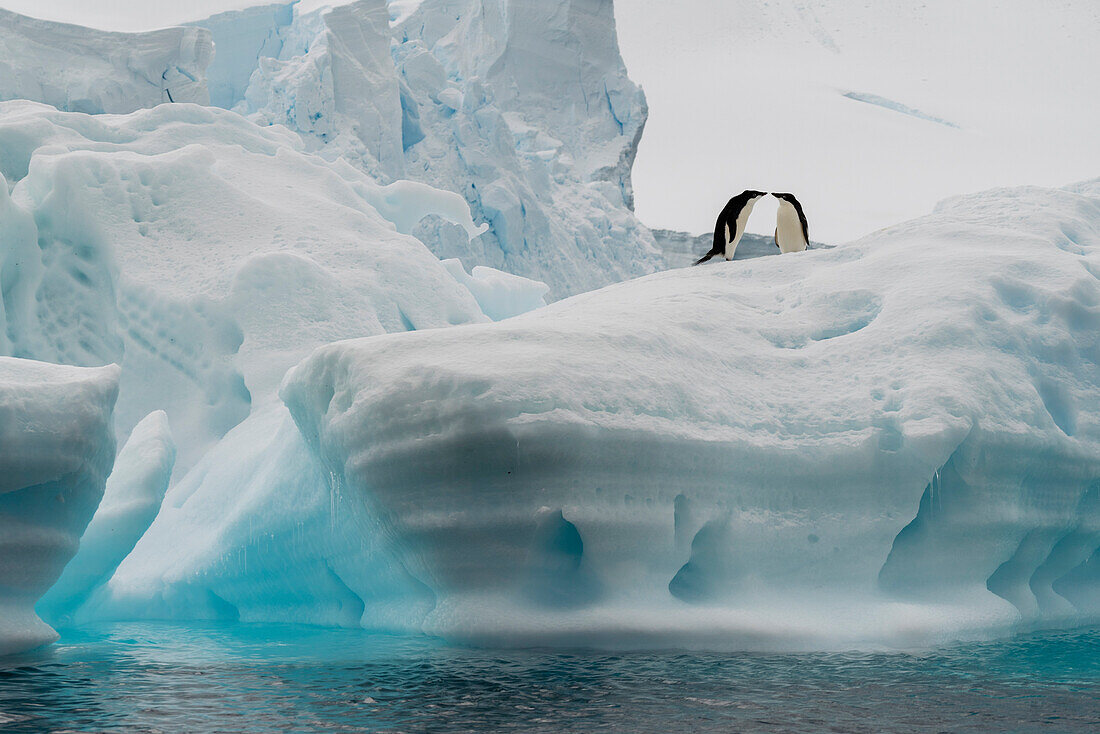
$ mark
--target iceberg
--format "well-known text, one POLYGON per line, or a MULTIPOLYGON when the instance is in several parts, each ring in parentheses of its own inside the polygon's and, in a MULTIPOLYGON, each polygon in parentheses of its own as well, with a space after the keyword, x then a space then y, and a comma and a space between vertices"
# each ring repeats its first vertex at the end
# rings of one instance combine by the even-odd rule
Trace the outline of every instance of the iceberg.
MULTIPOLYGON (((147 34, 107 34, 0 13, 0 101, 0 121, 0 355, 0 409, 20 418, 0 425, 0 654, 51 640, 47 622, 150 618, 292 622, 423 633, 473 643, 808 648, 919 644, 1100 619, 1100 260, 1100 183, 993 190, 942 202, 931 214, 843 245, 776 257, 770 238, 756 236, 734 262, 653 273, 691 260, 692 236, 648 230, 634 215, 631 170, 648 111, 619 54, 611 2, 576 0, 361 0, 329 10, 277 2, 147 34), (125 443, 109 479, 116 435, 125 443)), ((956 135, 923 100, 831 91, 834 102, 956 135)))
POLYGON ((0 357, 0 655, 23 651, 58 639, 55 632, 35 615, 34 604, 58 578, 67 561, 76 553, 78 541, 98 505, 116 452, 111 420, 118 389, 119 370, 115 365, 91 369, 0 357))
POLYGON ((518 643, 691 644, 744 647, 921 644, 1006 631, 1018 624, 1063 624, 1098 619, 1096 559, 1100 550, 1100 414, 1096 400, 1100 377, 1100 182, 1064 189, 1006 188, 949 200, 927 216, 836 248, 670 271, 584 294, 503 322, 340 342, 322 347, 288 373, 280 393, 330 484, 369 503, 403 570, 431 590, 436 604, 423 616, 408 615, 407 627, 459 640, 518 643))

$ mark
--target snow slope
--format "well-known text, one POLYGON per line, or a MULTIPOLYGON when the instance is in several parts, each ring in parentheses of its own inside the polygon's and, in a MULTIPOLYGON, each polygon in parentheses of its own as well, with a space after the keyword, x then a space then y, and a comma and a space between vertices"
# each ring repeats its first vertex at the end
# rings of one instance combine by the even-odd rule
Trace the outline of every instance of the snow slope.
POLYGON ((433 591, 436 605, 407 626, 461 639, 504 641, 691 643, 736 647, 922 643, 1005 630, 1021 619, 1040 624, 1098 618, 1100 405, 1100 182, 1068 189, 1001 189, 945 202, 932 214, 835 249, 671 271, 576 297, 506 322, 337 343, 321 348, 289 373, 281 394, 334 488, 370 503, 404 570, 433 591))
POLYGON ((114 366, 89 369, 0 357, 0 655, 26 650, 56 639, 56 634, 35 615, 34 603, 62 573, 99 501, 114 458, 115 444, 110 415, 118 392, 119 369, 114 366))
MULTIPOLYGON (((732 191, 748 188, 795 192, 804 204, 815 240, 842 242, 923 213, 944 197, 1000 186, 1028 184, 1055 186, 1096 175, 1100 167, 1100 78, 1094 71, 1100 67, 1100 6, 1092 0, 991 0, 982 3, 947 0, 852 2, 848 0, 683 0, 616 0, 622 53, 633 78, 644 86, 652 109, 634 173, 639 215, 649 226, 703 232, 732 191)), ((748 231, 771 235, 775 216, 766 199, 754 214, 748 231)))
POLYGON ((89 367, 118 361, 124 370, 116 419, 120 438, 154 409, 166 410, 178 446, 180 475, 257 404, 271 400, 284 371, 315 347, 336 339, 486 320, 474 298, 420 242, 397 231, 386 215, 405 225, 428 212, 477 231, 460 196, 410 182, 383 188, 345 163, 328 163, 305 152, 298 136, 280 127, 261 128, 230 112, 191 105, 165 105, 120 116, 65 113, 31 102, 0 103, 0 172, 13 189, 0 185, 0 270, 4 279, 3 353, 89 367))

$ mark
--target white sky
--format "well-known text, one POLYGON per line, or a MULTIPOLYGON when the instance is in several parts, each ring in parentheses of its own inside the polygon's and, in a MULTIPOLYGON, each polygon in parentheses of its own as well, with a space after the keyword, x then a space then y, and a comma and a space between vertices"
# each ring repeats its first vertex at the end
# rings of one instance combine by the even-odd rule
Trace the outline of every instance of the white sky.
MULTIPOLYGON (((706 232, 727 197, 745 188, 794 191, 804 203, 814 239, 838 242, 926 212, 941 198, 1000 185, 1032 184, 1054 186, 1100 175, 1100 43, 1100 2, 1093 0, 879 0, 615 0, 621 49, 631 75, 646 90, 651 112, 634 173, 637 213, 650 226, 706 232), (875 95, 956 124, 956 129, 842 96, 846 92, 875 95)), ((0 0, 0 6, 30 15, 115 30, 144 30, 200 18, 224 10, 262 4, 260 0, 0 0)), ((765 198, 750 220, 749 231, 771 233, 775 206, 765 198)), ((303 0, 303 7, 340 3, 321 0, 303 0)))

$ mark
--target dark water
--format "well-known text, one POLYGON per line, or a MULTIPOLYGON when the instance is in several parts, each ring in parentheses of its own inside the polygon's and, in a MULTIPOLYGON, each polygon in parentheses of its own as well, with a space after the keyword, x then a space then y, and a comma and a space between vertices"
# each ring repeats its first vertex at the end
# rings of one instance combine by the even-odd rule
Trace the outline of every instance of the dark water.
POLYGON ((743 731, 933 732, 938 731, 1100 731, 1100 630, 1047 633, 918 653, 768 654, 632 653, 476 650, 452 647, 429 640, 378 636, 356 631, 264 626, 123 624, 63 633, 62 642, 44 651, 0 661, 0 732, 81 731, 247 732, 356 731, 463 732, 467 731, 620 732, 743 731))

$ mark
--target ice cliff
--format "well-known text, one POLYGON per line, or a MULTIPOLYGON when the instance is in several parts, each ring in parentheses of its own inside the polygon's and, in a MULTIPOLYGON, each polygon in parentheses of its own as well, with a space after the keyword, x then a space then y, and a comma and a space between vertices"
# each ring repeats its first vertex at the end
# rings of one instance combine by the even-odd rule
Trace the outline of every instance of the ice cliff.
POLYGON ((79 539, 99 503, 114 458, 115 442, 110 420, 118 388, 118 368, 113 366, 89 369, 0 357, 0 655, 26 650, 56 639, 56 633, 36 616, 33 604, 50 588, 76 550, 79 539))
POLYGON ((439 257, 461 259, 465 267, 488 266, 547 282, 555 299, 658 269, 660 257, 649 231, 634 218, 630 171, 648 111, 641 90, 629 80, 617 47, 612 2, 583 0, 425 0, 392 27, 384 0, 362 0, 335 8, 302 13, 290 3, 222 14, 195 24, 211 30, 216 46, 232 49, 215 57, 209 71, 212 104, 234 109, 261 124, 281 124, 299 132, 322 156, 341 156, 380 179, 408 178, 462 194, 477 220, 491 225, 489 233, 471 242, 437 220, 424 223, 416 233, 439 257))
POLYGON ((114 33, 30 18, 0 8, 0 100, 27 99, 43 102, 62 110, 90 113, 125 113, 167 102, 210 103, 204 73, 214 51, 209 31, 195 28, 172 28, 140 34, 114 33))

